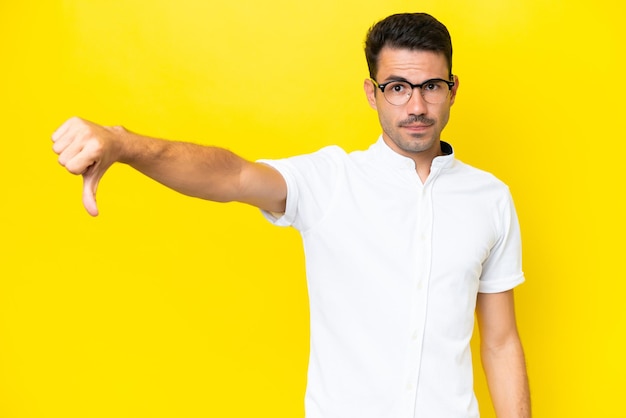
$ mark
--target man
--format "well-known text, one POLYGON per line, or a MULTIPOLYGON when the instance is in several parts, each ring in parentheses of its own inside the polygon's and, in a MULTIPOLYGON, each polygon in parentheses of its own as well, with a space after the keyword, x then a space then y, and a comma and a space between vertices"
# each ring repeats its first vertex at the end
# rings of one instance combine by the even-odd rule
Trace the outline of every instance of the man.
POLYGON ((378 113, 383 135, 368 150, 347 153, 337 147, 328 147, 312 154, 275 161, 249 162, 223 149, 144 137, 119 127, 104 127, 74 117, 53 133, 54 148, 63 167, 84 177, 83 203, 90 214, 97 215, 95 193, 100 178, 113 163, 121 162, 182 193, 215 201, 238 201, 257 206, 274 224, 295 226, 302 234, 306 253, 311 317, 311 348, 306 401, 307 418, 427 418, 479 417, 473 387, 470 344, 476 311, 481 335, 481 354, 497 417, 531 417, 524 356, 516 325, 512 289, 525 280, 521 270, 519 226, 508 188, 494 177, 456 160, 451 146, 440 139, 460 84, 452 72, 452 47, 447 28, 432 17, 422 13, 392 15, 373 26, 368 33, 365 50, 371 77, 363 82, 367 100, 378 113))

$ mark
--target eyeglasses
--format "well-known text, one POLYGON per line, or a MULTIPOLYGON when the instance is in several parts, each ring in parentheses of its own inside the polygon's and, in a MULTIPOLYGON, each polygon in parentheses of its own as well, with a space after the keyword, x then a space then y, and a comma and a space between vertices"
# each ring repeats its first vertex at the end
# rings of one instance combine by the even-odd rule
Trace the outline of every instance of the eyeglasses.
POLYGON ((439 104, 444 102, 450 91, 455 84, 454 82, 437 78, 430 79, 420 84, 412 84, 407 81, 393 80, 383 84, 379 84, 373 79, 374 84, 379 88, 388 102, 393 105, 403 105, 409 101, 415 88, 418 88, 422 96, 427 103, 434 104, 439 104))

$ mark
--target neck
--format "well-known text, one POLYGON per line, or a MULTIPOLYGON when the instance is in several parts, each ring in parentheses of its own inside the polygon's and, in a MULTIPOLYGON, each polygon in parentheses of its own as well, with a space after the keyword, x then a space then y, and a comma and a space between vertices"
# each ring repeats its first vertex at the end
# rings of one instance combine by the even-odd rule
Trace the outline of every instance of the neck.
POLYGON ((431 155, 425 158, 411 157, 415 163, 416 171, 422 183, 425 183, 430 174, 432 163, 435 157, 443 155, 439 149, 439 152, 431 155))
POLYGON ((430 146, 420 149, 418 148, 412 149, 401 148, 395 143, 384 135, 383 138, 389 147, 397 153, 413 160, 414 162, 416 171, 422 182, 425 183, 430 173, 433 160, 437 157, 445 154, 442 151, 440 139, 435 140, 430 146))

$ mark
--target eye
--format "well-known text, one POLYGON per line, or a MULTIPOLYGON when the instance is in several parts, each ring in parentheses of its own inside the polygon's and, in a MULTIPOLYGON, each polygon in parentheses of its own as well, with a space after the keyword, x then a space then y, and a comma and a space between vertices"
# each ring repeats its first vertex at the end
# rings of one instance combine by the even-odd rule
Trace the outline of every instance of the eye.
POLYGON ((390 82, 386 87, 385 91, 395 95, 402 95, 407 93, 407 91, 410 91, 410 87, 407 83, 401 82, 390 82))
POLYGON ((436 91, 442 88, 442 82, 438 82, 434 81, 435 82, 428 82, 422 86, 422 90, 425 91, 436 91))

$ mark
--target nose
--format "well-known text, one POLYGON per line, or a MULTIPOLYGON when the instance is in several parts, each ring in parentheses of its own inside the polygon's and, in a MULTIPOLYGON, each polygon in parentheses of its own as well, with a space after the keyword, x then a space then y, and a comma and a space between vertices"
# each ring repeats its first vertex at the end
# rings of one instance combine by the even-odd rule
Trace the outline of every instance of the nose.
POLYGON ((410 114, 421 115, 427 113, 427 103, 424 99, 419 88, 414 88, 411 96, 406 104, 407 108, 407 112, 410 114))

